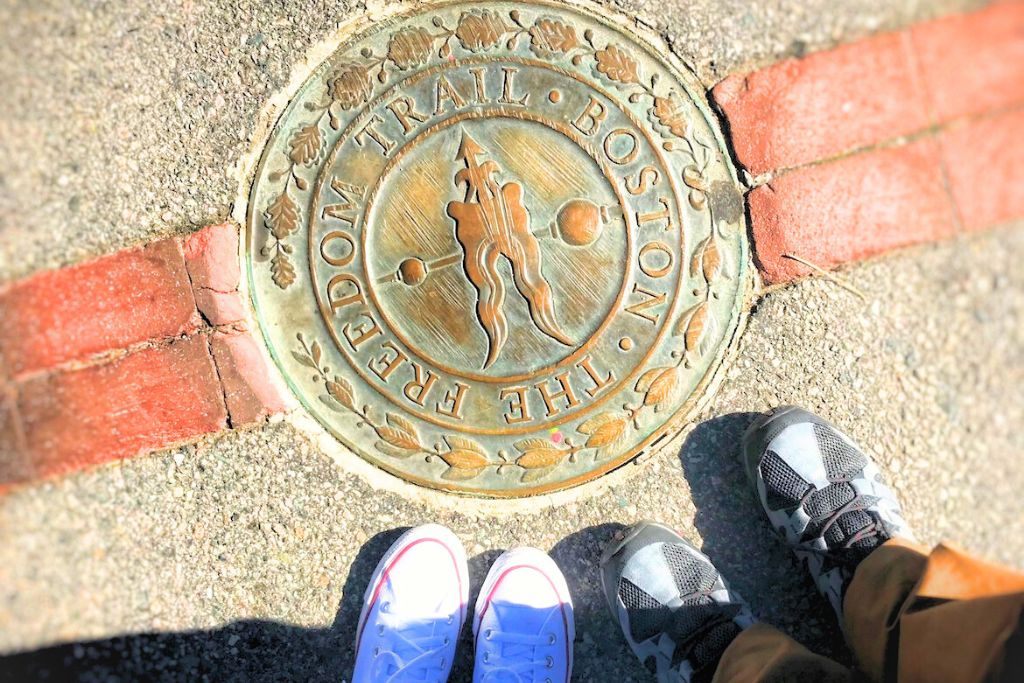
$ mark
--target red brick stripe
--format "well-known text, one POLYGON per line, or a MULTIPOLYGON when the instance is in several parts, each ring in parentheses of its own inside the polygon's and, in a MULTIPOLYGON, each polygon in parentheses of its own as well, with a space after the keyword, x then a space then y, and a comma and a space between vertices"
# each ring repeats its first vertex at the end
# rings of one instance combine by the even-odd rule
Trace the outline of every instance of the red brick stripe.
POLYGON ((200 323, 179 243, 171 238, 139 248, 127 250, 77 266, 32 276, 0 291, 0 353, 9 374, 14 378, 100 353, 124 348, 150 339, 172 337, 195 330, 200 323))
POLYGON ((205 335, 196 335, 173 343, 136 352, 114 362, 65 372, 35 376, 18 386, 16 403, 25 430, 23 450, 4 479, 9 483, 54 475, 164 447, 225 428, 227 416, 223 396, 205 335))
POLYGON ((1021 188, 1024 152, 1024 3, 1001 3, 972 14, 949 17, 794 60, 778 63, 756 73, 726 78, 711 93, 726 119, 737 161, 751 173, 754 188, 748 197, 756 258, 767 283, 784 282, 811 272, 809 268, 785 256, 791 254, 828 268, 902 246, 949 237, 959 226, 973 231, 1024 217, 1024 192, 1021 188))
POLYGON ((0 489, 163 448, 224 429, 254 423, 287 408, 287 402, 274 385, 267 362, 250 330, 239 286, 238 229, 232 224, 211 226, 184 241, 164 240, 71 268, 37 275, 7 288, 0 297, 0 346, 14 378, 0 384, 0 489))

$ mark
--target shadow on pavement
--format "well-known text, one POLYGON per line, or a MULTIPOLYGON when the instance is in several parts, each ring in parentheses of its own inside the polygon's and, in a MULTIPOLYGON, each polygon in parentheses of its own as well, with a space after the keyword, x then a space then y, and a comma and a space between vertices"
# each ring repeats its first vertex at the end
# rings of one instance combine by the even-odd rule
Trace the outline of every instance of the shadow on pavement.
POLYGON ((605 681, 646 683, 653 680, 628 647, 618 624, 611 616, 601 586, 599 561, 604 548, 613 535, 625 529, 621 523, 607 523, 586 528, 567 536, 553 547, 550 554, 564 574, 574 601, 577 632, 573 681, 605 681))
MULTIPOLYGON (((346 681, 354 663, 353 641, 366 586, 380 558, 405 529, 395 529, 373 536, 360 550, 349 570, 335 620, 329 628, 307 628, 270 621, 239 621, 218 629, 126 635, 102 640, 63 644, 30 652, 0 657, 0 682, 63 681, 117 683, 132 681, 311 681, 346 681)), ((740 438, 756 413, 735 413, 714 418, 695 427, 678 454, 696 508, 695 527, 704 540, 703 549, 760 619, 779 626, 816 651, 848 662, 849 656, 829 610, 795 560, 764 519, 738 458, 740 438)), ((575 604, 576 633, 574 681, 646 682, 651 678, 629 650, 605 604, 600 582, 599 559, 604 545, 623 525, 611 523, 581 529, 558 542, 550 553, 566 577, 575 604)), ((473 648, 471 626, 466 624, 450 681, 471 681, 473 648)), ((475 592, 500 551, 491 550, 469 558, 470 577, 475 592)), ((472 593, 470 614, 477 595, 472 593)))
POLYGON ((750 605, 757 618, 780 628, 814 651, 846 663, 852 661, 833 614, 824 599, 819 596, 811 579, 769 524, 760 506, 740 460, 741 437, 758 413, 732 413, 713 418, 696 426, 686 440, 679 455, 684 474, 688 482, 696 512, 694 524, 703 541, 702 551, 711 559, 728 582, 750 605))
POLYGON ((251 620, 235 622, 219 629, 125 635, 107 639, 58 645, 30 652, 0 657, 0 682, 23 683, 29 681, 72 681, 86 683, 126 683, 130 681, 176 682, 181 681, 332 681, 346 680, 352 669, 355 631, 366 585, 379 559, 405 529, 395 529, 376 535, 364 544, 351 566, 334 623, 328 628, 306 628, 273 621, 251 620))
MULTIPOLYGON (((30 681, 126 683, 130 681, 178 682, 329 681, 347 681, 354 663, 353 642, 366 586, 380 558, 405 529, 395 529, 374 536, 360 550, 349 571, 335 620, 329 628, 309 628, 262 620, 238 621, 217 629, 159 633, 139 633, 98 640, 62 644, 24 653, 0 656, 0 682, 23 683, 30 681)), ((601 591, 598 563, 603 545, 622 525, 606 524, 581 530, 560 541, 550 553, 566 575, 574 601, 577 630, 574 681, 648 681, 648 675, 636 662, 607 611, 601 591)), ((469 681, 472 677, 472 625, 466 624, 450 681, 469 681)), ((470 597, 470 619, 478 587, 500 551, 492 550, 473 556, 468 562, 474 590, 470 597)))
POLYGON ((86 642, 59 645, 31 652, 0 657, 0 681, 15 683, 31 681, 63 681, 117 683, 132 681, 338 681, 350 671, 351 641, 335 629, 308 629, 270 621, 239 621, 220 629, 161 633, 142 633, 86 642))

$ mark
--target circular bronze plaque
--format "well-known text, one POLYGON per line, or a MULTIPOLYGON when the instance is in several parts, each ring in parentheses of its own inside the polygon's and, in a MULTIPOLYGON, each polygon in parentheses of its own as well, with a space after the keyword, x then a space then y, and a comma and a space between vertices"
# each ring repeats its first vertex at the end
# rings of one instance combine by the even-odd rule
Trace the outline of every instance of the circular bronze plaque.
POLYGON ((354 452, 398 476, 428 486, 491 495, 523 495, 577 484, 624 463, 686 419, 736 331, 742 313, 747 256, 742 200, 718 131, 693 79, 643 38, 584 8, 556 2, 446 2, 387 17, 351 34, 299 89, 276 125, 259 167, 249 201, 248 237, 251 290, 261 325, 277 363, 305 408, 354 452))

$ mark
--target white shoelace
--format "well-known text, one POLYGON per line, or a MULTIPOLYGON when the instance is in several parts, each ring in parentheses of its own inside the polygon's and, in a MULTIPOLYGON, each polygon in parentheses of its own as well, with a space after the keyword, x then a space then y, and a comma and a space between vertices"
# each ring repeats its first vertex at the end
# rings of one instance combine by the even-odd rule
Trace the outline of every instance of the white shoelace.
POLYGON ((485 640, 494 645, 497 649, 486 649, 484 655, 484 662, 489 666, 488 670, 482 679, 482 683, 528 683, 540 676, 548 676, 554 665, 553 657, 547 656, 538 659, 536 649, 542 646, 549 647, 556 642, 554 634, 540 635, 530 635, 500 632, 492 628, 485 633, 485 640), (523 674, 530 674, 524 679, 523 674))
POLYGON ((376 657, 386 657, 390 659, 388 677, 384 683, 396 683, 400 681, 422 681, 426 683, 443 683, 442 674, 446 665, 445 650, 450 644, 450 640, 447 636, 434 634, 437 622, 442 621, 451 622, 451 614, 436 614, 414 624, 398 623, 391 615, 380 614, 378 628, 383 628, 392 646, 388 649, 380 648, 374 653, 376 657))

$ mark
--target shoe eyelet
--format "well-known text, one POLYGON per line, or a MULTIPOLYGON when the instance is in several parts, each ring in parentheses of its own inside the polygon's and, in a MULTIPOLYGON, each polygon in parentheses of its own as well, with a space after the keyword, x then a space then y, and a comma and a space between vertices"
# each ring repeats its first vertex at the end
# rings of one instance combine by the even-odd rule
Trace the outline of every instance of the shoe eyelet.
POLYGON ((450 644, 450 639, 449 637, 445 637, 443 643, 446 646, 450 644))
POLYGON ((492 629, 487 629, 485 632, 485 640, 491 640, 492 634, 492 629))
POLYGON ((551 633, 550 635, 549 633, 548 641, 549 645, 553 645, 556 643, 557 639, 555 634, 551 633))
POLYGON ((380 611, 383 613, 387 613, 389 610, 390 603, 388 602, 384 602, 381 604, 380 611))
POLYGON ((486 650, 483 655, 482 661, 486 664, 489 663, 489 657, 490 653, 486 650))
POLYGON ((554 665, 554 661, 552 657, 547 655, 546 660, 546 668, 551 669, 552 669, 554 665))
POLYGON ((380 654, 380 649, 379 647, 375 647, 373 651, 373 655, 374 657, 378 657, 380 654))
POLYGON ((544 682, 545 683, 553 683, 551 679, 550 678, 546 678, 544 682))
POLYGON ((447 619, 447 624, 449 625, 453 624, 454 620, 454 615, 449 615, 447 619))

